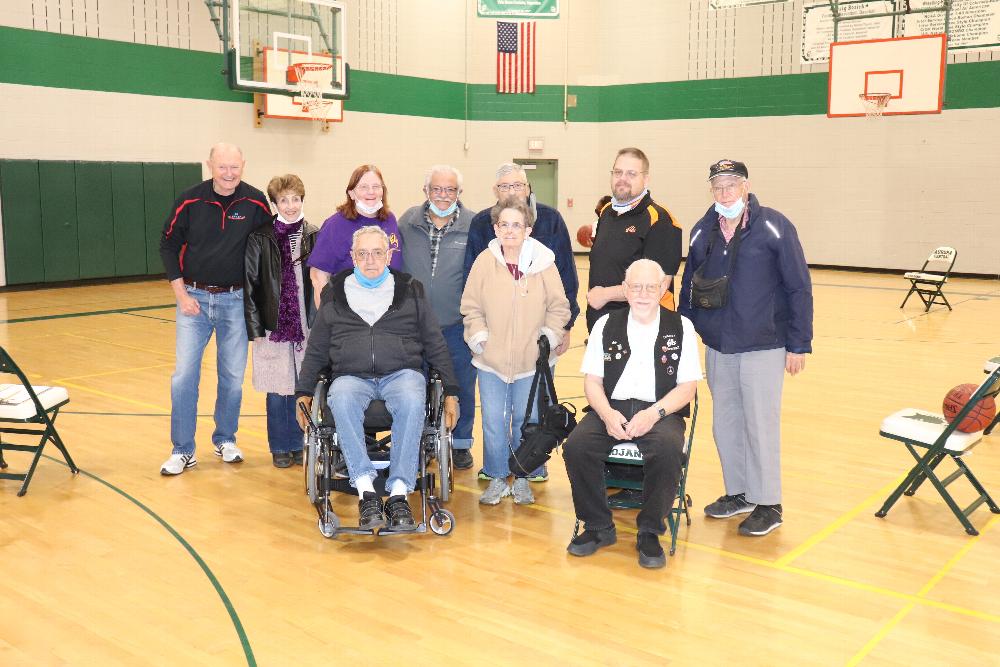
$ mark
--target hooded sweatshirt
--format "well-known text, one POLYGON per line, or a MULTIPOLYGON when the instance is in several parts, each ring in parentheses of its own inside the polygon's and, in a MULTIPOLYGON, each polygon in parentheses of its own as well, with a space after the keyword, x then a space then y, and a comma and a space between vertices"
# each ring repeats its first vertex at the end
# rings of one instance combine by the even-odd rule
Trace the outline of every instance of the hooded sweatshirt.
MULTIPOLYGON (((547 337, 553 350, 561 341, 570 317, 569 303, 555 261, 555 254, 540 242, 528 236, 522 247, 517 265, 522 277, 516 280, 506 265, 499 239, 493 239, 473 263, 462 298, 460 309, 464 319, 464 336, 473 354, 472 364, 478 368, 493 373, 508 383, 533 375, 538 355, 537 340, 541 334, 547 337)), ((554 351, 549 361, 555 362, 554 351)))

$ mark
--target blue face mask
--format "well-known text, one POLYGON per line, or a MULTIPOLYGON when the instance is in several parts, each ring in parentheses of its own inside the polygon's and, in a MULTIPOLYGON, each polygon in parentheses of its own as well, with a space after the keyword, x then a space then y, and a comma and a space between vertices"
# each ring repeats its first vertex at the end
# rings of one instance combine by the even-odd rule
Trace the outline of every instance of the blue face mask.
POLYGON ((383 284, 390 274, 389 268, 387 266, 379 277, 373 279, 366 277, 356 266, 353 271, 355 277, 361 286, 369 289, 376 288, 383 284))
POLYGON ((429 208, 430 212, 437 217, 443 218, 452 215, 457 210, 458 204, 457 200, 451 204, 449 208, 443 210, 438 208, 432 201, 428 200, 429 208))
POLYGON ((745 207, 745 201, 741 198, 728 207, 718 202, 715 203, 715 208, 716 212, 728 219, 735 219, 742 213, 745 207))

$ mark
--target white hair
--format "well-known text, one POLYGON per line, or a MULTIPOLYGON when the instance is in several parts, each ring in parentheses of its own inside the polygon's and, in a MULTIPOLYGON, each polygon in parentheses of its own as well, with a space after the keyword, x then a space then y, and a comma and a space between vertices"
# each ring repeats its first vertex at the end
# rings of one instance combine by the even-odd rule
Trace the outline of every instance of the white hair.
POLYGON ((220 142, 211 147, 208 159, 210 161, 212 160, 217 150, 231 150, 235 151, 239 154, 241 161, 245 159, 241 148, 235 144, 220 142))
POLYGON ((662 282, 666 276, 666 275, 661 265, 655 261, 647 258, 643 258, 634 261, 627 269, 625 275, 626 283, 629 279, 629 276, 634 270, 648 267, 655 270, 658 282, 662 282))
POLYGON ((358 239, 362 236, 370 234, 375 234, 380 235, 384 243, 386 250, 388 250, 390 244, 387 234, 378 225, 369 225, 360 228, 353 233, 352 238, 351 250, 353 251, 357 245, 358 239))
POLYGON ((449 165, 442 164, 438 164, 431 167, 425 176, 424 189, 428 189, 431 181, 434 175, 440 173, 453 175, 456 179, 458 188, 460 191, 462 190, 463 180, 462 174, 455 168, 449 165))
POLYGON ((505 176, 512 173, 519 173, 527 178, 525 170, 523 166, 515 163, 503 163, 497 168, 496 175, 496 180, 498 181, 505 176))

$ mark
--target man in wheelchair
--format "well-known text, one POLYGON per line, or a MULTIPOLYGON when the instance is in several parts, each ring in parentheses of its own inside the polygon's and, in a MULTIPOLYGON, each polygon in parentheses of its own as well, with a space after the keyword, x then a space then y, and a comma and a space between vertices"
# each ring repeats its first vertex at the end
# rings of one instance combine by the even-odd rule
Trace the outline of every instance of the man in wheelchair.
POLYGON ((634 442, 644 458, 642 508, 637 516, 639 564, 646 568, 664 567, 666 560, 658 539, 666 530, 664 519, 673 505, 681 471, 687 410, 702 376, 695 331, 689 320, 658 304, 669 284, 660 264, 648 259, 639 259, 626 270, 624 285, 629 309, 621 309, 598 319, 591 332, 580 371, 585 374, 584 389, 591 409, 567 439, 564 454, 576 515, 586 529, 571 540, 566 550, 574 556, 587 556, 616 542, 616 532, 605 491, 605 460, 616 443, 634 442))
POLYGON ((305 431, 307 419, 301 410, 310 411, 313 392, 322 371, 327 370, 332 381, 327 398, 351 482, 359 494, 359 527, 371 531, 386 525, 394 531, 416 531, 416 524, 406 496, 415 489, 425 411, 426 381, 423 370, 425 361, 440 373, 445 390, 444 417, 447 429, 453 428, 458 417, 457 386, 449 352, 422 285, 408 274, 389 269, 389 238, 375 225, 361 228, 353 234, 351 254, 356 268, 334 275, 322 293, 321 305, 310 334, 297 385, 298 418, 305 431), (389 476, 385 484, 389 497, 384 505, 372 482, 377 475, 365 445, 364 414, 372 400, 383 400, 392 419, 389 476))

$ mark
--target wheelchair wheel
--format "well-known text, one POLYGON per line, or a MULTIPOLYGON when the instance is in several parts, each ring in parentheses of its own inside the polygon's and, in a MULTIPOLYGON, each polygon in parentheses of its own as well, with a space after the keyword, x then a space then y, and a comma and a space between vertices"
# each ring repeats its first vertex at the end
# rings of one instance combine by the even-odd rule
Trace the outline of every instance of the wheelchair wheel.
POLYGON ((455 520, 453 513, 448 510, 443 509, 439 509, 431 513, 429 520, 429 526, 433 533, 440 536, 445 536, 451 533, 454 528, 455 520))
POLYGON ((450 498, 453 489, 454 481, 454 473, 452 457, 452 436, 442 423, 439 432, 437 440, 437 449, 436 456, 438 463, 438 473, 440 488, 439 498, 443 502, 447 502, 450 498))

